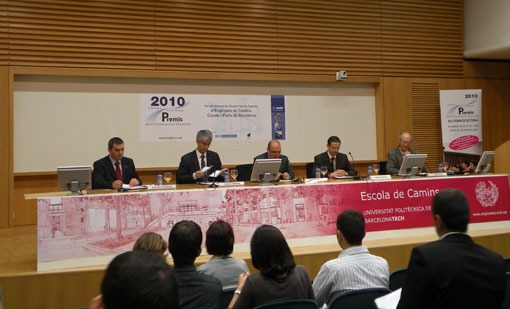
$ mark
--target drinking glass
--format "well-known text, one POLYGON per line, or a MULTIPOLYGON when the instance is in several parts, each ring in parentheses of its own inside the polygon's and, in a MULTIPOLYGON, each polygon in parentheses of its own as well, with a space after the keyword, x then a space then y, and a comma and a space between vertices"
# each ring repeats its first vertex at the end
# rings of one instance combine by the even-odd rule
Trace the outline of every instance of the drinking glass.
POLYGON ((167 184, 168 186, 172 178, 172 172, 164 172, 163 177, 165 181, 167 184))
POLYGON ((231 169, 230 174, 231 177, 234 181, 235 183, 238 176, 238 170, 236 169, 231 169))
POLYGON ((449 163, 447 162, 442 162, 442 166, 443 172, 447 172, 449 167, 449 163))
POLYGON ((324 177, 325 177, 328 171, 328 167, 326 166, 321 166, 320 169, 320 171, 323 176, 324 177))
POLYGON ((378 175, 380 169, 380 165, 378 164, 373 164, 372 167, 375 174, 378 175))

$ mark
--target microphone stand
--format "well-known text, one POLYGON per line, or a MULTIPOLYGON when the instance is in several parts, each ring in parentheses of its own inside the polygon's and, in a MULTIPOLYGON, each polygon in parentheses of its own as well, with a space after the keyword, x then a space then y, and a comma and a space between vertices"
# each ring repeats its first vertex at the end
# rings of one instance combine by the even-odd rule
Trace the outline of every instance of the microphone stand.
MULTIPOLYGON (((212 176, 214 177, 212 177, 213 179, 212 183, 207 187, 211 188, 217 188, 218 186, 219 185, 215 183, 216 181, 216 177, 212 176)), ((216 169, 215 168, 211 174, 208 175, 213 175, 215 173, 216 169)))
POLYGON ((350 155, 355 166, 355 169, 358 175, 353 177, 353 180, 362 180, 362 176, 360 176, 358 170, 356 162, 354 159, 354 158, 351 152, 349 152, 349 156, 350 155))

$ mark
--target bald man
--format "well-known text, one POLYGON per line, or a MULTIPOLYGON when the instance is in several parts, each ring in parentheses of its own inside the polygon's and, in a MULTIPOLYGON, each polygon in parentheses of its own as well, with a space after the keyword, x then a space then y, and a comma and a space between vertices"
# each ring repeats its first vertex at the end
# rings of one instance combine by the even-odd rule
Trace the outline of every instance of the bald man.
POLYGON ((412 135, 408 132, 403 132, 399 134, 399 146, 392 150, 388 152, 387 157, 387 161, 386 170, 388 174, 393 175, 398 175, 404 156, 411 154, 415 154, 419 153, 410 148, 412 140, 412 135))
POLYGON ((281 146, 279 140, 271 140, 268 144, 267 148, 267 152, 261 154, 254 158, 254 162, 257 159, 277 159, 281 158, 282 159, 279 172, 276 177, 279 179, 289 180, 294 179, 294 173, 291 168, 289 160, 287 156, 281 154, 281 146))

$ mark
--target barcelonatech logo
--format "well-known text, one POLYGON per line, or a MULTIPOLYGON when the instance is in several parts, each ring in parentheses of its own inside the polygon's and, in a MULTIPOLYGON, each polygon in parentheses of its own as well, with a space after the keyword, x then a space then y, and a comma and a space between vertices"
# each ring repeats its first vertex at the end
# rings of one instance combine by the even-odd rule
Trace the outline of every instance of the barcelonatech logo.
POLYGON ((455 104, 448 110, 447 114, 450 115, 474 115, 475 113, 476 112, 470 109, 476 104, 477 100, 476 99, 464 104, 455 104))
POLYGON ((495 205, 499 197, 499 191, 497 187, 492 181, 488 181, 489 185, 488 187, 486 183, 487 182, 482 181, 477 184, 475 189, 476 197, 480 204, 484 207, 490 207, 495 205))

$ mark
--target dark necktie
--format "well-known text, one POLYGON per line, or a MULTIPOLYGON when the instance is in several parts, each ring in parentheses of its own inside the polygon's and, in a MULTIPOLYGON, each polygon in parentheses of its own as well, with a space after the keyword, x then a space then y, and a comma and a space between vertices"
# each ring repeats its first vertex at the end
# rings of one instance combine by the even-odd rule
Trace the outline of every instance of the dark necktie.
POLYGON ((205 156, 203 153, 200 158, 201 158, 201 168, 202 170, 205 166, 205 156))
POLYGON ((335 159, 335 157, 332 157, 331 159, 331 163, 333 170, 333 172, 336 171, 335 162, 336 164, 335 159))
POLYGON ((117 180, 123 181, 122 180, 122 173, 120 167, 120 162, 118 161, 116 162, 115 163, 115 170, 117 178, 117 180))

